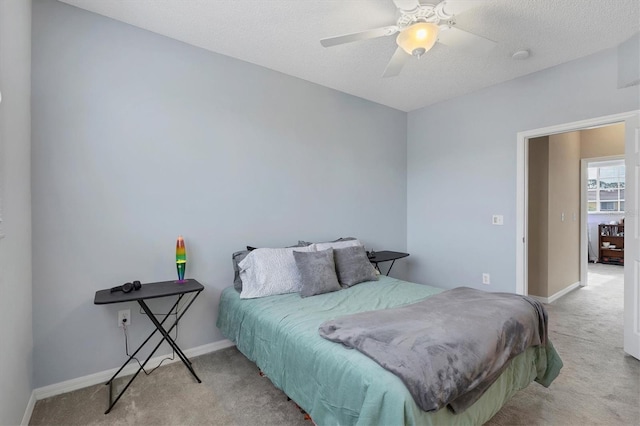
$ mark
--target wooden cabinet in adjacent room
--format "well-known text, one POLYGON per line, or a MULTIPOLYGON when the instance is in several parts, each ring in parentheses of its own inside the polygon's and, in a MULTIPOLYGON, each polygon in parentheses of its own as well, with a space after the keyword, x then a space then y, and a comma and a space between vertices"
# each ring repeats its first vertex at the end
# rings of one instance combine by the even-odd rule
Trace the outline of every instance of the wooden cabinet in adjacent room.
POLYGON ((599 262, 604 263, 624 265, 624 225, 600 224, 598 229, 599 233, 599 262))

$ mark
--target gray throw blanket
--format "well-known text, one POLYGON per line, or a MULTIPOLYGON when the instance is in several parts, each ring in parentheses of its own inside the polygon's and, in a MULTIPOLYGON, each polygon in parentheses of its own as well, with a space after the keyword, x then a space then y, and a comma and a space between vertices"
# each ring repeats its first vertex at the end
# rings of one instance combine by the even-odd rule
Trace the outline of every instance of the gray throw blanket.
POLYGON ((320 336, 358 350, 401 378, 419 407, 426 411, 435 411, 447 405, 454 413, 460 413, 477 401, 508 365, 510 360, 531 346, 546 345, 547 333, 547 316, 544 305, 532 298, 508 293, 491 293, 464 287, 459 287, 430 297, 422 301, 396 308, 353 314, 325 322, 319 327, 320 336))

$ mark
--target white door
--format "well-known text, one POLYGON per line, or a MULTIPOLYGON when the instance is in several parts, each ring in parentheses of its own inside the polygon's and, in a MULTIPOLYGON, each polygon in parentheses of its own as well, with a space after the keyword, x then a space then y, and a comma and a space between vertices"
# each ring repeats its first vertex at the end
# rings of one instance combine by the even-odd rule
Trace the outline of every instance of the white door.
POLYGON ((625 120, 626 146, 626 154, 625 223, 625 259, 624 274, 625 278, 624 289, 624 351, 640 360, 640 222, 640 112, 625 120))

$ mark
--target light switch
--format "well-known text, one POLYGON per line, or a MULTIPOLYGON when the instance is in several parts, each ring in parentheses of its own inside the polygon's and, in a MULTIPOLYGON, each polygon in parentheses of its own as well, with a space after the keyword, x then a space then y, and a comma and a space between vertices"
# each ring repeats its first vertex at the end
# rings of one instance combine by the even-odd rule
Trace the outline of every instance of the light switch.
POLYGON ((495 225, 503 225, 504 223, 503 215, 493 215, 492 218, 492 224, 495 225))

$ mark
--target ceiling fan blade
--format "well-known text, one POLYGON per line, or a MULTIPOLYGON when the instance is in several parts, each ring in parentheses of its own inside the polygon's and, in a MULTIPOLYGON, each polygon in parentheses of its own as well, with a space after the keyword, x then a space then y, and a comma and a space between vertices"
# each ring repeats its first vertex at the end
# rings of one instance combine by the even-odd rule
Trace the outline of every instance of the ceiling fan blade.
POLYGON ((322 46, 327 47, 364 40, 393 35, 398 31, 398 26, 388 26, 386 27, 378 28, 355 33, 322 39, 321 42, 322 46))
POLYGON ((443 3, 443 9, 446 14, 451 15, 458 15, 463 12, 467 10, 475 7, 487 2, 489 0, 445 0, 443 3))
POLYGON ((480 56, 488 54, 497 44, 496 42, 454 27, 441 27, 438 39, 439 42, 447 46, 480 56))
POLYGON ((407 61, 410 57, 402 48, 398 47, 392 56, 384 71, 383 78, 392 77, 397 76, 400 72, 407 61))
POLYGON ((419 0, 393 0, 394 3, 398 9, 405 10, 410 11, 408 10, 413 10, 417 7, 419 6, 419 0))

